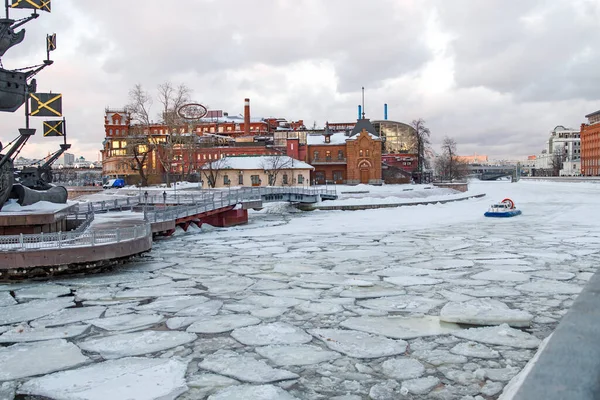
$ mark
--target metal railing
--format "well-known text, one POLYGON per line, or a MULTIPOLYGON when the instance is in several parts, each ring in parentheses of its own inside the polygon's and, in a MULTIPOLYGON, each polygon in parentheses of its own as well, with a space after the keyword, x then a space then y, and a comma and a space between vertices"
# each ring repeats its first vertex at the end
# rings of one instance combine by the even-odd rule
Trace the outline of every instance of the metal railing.
POLYGON ((226 189, 218 190, 213 190, 209 192, 203 193, 201 198, 197 195, 182 195, 178 199, 178 206, 164 206, 160 207, 152 206, 148 206, 144 207, 145 220, 153 223, 167 221, 207 212, 230 206, 234 206, 241 203, 261 200, 264 197, 277 194, 286 195, 303 195, 307 196, 330 195, 336 195, 336 190, 318 189, 309 189, 294 187, 255 187, 230 190, 226 189))
POLYGON ((146 237, 152 233, 150 224, 144 223, 136 226, 123 228, 110 228, 98 230, 88 230, 84 232, 78 232, 74 231, 53 233, 27 234, 4 236, 0 236, 0 251, 36 250, 72 247, 93 246, 124 242, 146 237))

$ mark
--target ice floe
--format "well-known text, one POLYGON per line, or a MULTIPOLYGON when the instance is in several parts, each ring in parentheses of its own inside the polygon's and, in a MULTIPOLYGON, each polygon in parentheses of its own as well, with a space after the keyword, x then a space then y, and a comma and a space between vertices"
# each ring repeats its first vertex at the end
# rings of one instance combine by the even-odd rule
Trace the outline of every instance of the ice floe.
POLYGON ((549 280, 539 280, 537 281, 528 283, 517 286, 516 289, 528 292, 542 293, 563 294, 576 294, 581 292, 582 287, 572 284, 571 284, 549 280))
POLYGON ((183 332, 155 331, 148 331, 120 334, 96 338, 90 338, 77 344, 83 350, 100 354, 104 359, 112 359, 133 356, 137 356, 161 351, 192 342, 198 337, 195 334, 183 332))
POLYGON ((71 289, 67 287, 54 284, 45 284, 21 289, 15 291, 15 295, 16 299, 20 302, 29 300, 34 299, 50 299, 71 294, 71 289))
POLYGON ((472 279, 478 279, 492 281, 498 281, 521 282, 526 282, 530 280, 529 275, 518 272, 509 271, 493 270, 489 270, 471 276, 472 279))
POLYGON ((519 348, 536 348, 540 344, 540 340, 531 334, 512 328, 506 324, 503 324, 499 326, 478 328, 474 328, 453 332, 453 335, 457 337, 482 343, 501 345, 519 348))
POLYGON ((46 316, 60 310, 74 305, 73 301, 73 297, 64 297, 50 300, 35 300, 25 303, 1 307, 0 308, 0 325, 4 325, 9 324, 29 321, 46 316))
POLYGON ((216 373, 227 376, 232 377, 241 381, 255 383, 266 383, 299 378, 297 374, 281 369, 276 369, 271 367, 262 360, 257 360, 251 357, 238 354, 232 351, 226 350, 219 350, 203 359, 199 364, 200 368, 216 373))
POLYGON ((339 295, 342 297, 354 298, 359 299, 363 299, 378 298, 388 296, 395 296, 402 295, 406 293, 404 290, 379 286, 373 286, 371 287, 355 287, 342 291, 339 295))
POLYGON ((18 326, 0 335, 0 343, 13 343, 28 342, 41 341, 55 339, 63 339, 72 338, 81 335, 89 329, 90 325, 71 325, 67 326, 54 328, 32 328, 25 326, 18 326))
POLYGON ((486 359, 494 359, 499 357, 499 353, 495 350, 491 349, 483 344, 472 342, 462 342, 453 347, 450 351, 452 353, 469 357, 474 357, 486 359))
POLYGON ((336 314, 344 310, 341 305, 327 302, 305 302, 295 307, 299 310, 307 313, 322 314, 336 314))
POLYGON ((17 344, 7 347, 0 347, 0 381, 13 380, 31 376, 40 375, 71 368, 87 363, 90 360, 82 354, 79 348, 63 339, 56 339, 47 341, 17 344))
POLYGON ((401 354, 406 352, 407 342, 400 340, 395 340, 384 337, 353 330, 327 329, 313 329, 308 332, 322 341, 332 350, 346 354, 352 357, 361 358, 375 358, 401 354))
POLYGON ((499 325, 503 323, 516 327, 526 327, 530 326, 533 316, 529 313, 521 310, 510 309, 505 303, 492 299, 476 299, 463 302, 449 302, 440 310, 440 320, 447 322, 462 323, 476 325, 499 325))
POLYGON ((432 316, 414 317, 389 317, 364 316, 350 318, 340 323, 340 325, 346 328, 385 336, 396 339, 408 339, 427 336, 441 335, 450 333, 461 328, 457 325, 453 323, 443 322, 437 317, 432 316))
POLYGON ((17 304, 16 300, 7 292, 0 292, 0 307, 10 306, 13 305, 17 304))
POLYGON ((48 327, 61 326, 73 323, 80 322, 92 319, 99 318, 106 309, 106 307, 98 306, 93 306, 89 307, 82 307, 66 308, 44 317, 30 322, 30 325, 34 327, 48 327))
POLYGON ((179 311, 174 315, 178 316, 205 316, 216 315, 223 305, 223 302, 219 300, 212 300, 188 307, 187 307, 179 311))
POLYGON ((311 345, 292 345, 288 346, 281 345, 258 347, 254 350, 262 356, 268 359, 275 364, 280 366, 301 365, 310 365, 333 360, 334 360, 342 356, 339 353, 332 351, 325 350, 317 346, 311 345))
POLYGON ((445 301, 412 295, 402 295, 400 296, 396 296, 384 297, 359 301, 357 304, 364 307, 391 312, 396 312, 400 311, 416 313, 426 313, 431 309, 444 303, 445 301))
POLYGON ((73 370, 60 372, 30 380, 23 384, 17 391, 21 394, 35 395, 58 399, 85 400, 101 400, 105 399, 118 400, 153 400, 157 399, 173 400, 188 389, 184 377, 187 367, 187 363, 173 359, 123 358, 118 360, 111 360, 73 370))
POLYGON ((296 306, 305 302, 306 301, 294 298, 281 297, 263 296, 254 295, 246 298, 248 302, 264 307, 270 307, 283 308, 292 307, 296 306))
POLYGON ((402 388, 405 388, 408 393, 420 395, 429 393, 433 388, 437 386, 441 381, 437 378, 432 376, 428 376, 423 378, 413 379, 402 382, 402 388))
POLYGON ((197 305, 208 301, 209 299, 203 296, 177 296, 171 297, 159 298, 152 302, 134 308, 137 310, 150 310, 168 313, 175 313, 183 309, 197 305))
POLYGON ((465 364, 468 360, 466 356, 453 354, 448 351, 441 349, 421 349, 413 352, 412 355, 431 364, 435 366, 457 364, 465 364))
POLYGON ((429 285, 435 285, 443 282, 442 280, 433 278, 426 277, 412 276, 396 276, 392 277, 388 277, 384 278, 384 281, 389 282, 395 285, 402 286, 429 285))
POLYGON ((208 397, 208 400, 298 400, 298 399, 279 387, 271 385, 241 385, 239 386, 232 386, 224 389, 208 397))
POLYGON ((264 324, 239 328, 232 331, 231 336, 240 342, 247 345, 260 346, 283 344, 301 344, 310 342, 313 338, 301 329, 283 322, 273 322, 275 323, 264 324))
POLYGON ((383 373, 388 377, 399 380, 405 380, 419 378, 425 371, 425 367, 417 360, 409 358, 395 358, 384 361, 381 366, 383 373))
POLYGON ((125 314, 112 317, 102 318, 86 321, 89 323, 97 327, 110 331, 116 331, 139 330, 151 327, 162 322, 164 319, 163 315, 153 314, 148 315, 144 314, 130 313, 132 314, 125 314))
POLYGON ((255 317, 247 315, 232 314, 230 315, 221 315, 203 319, 193 323, 192 325, 187 328, 187 332, 200 333, 221 333, 230 331, 237 328, 258 324, 262 321, 255 317))

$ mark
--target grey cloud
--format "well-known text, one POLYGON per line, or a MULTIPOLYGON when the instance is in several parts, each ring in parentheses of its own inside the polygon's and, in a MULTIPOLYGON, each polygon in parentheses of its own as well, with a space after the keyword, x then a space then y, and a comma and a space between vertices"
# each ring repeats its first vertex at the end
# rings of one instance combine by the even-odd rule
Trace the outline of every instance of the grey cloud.
POLYGON ((600 39, 600 32, 597 28, 600 15, 600 6, 597 2, 586 0, 556 0, 551 2, 533 1, 506 2, 498 0, 479 2, 463 0, 458 2, 438 1, 439 16, 444 28, 455 36, 451 49, 456 61, 456 83, 462 87, 484 86, 503 93, 514 93, 519 101, 537 101, 579 98, 594 99, 600 88, 600 51, 596 45, 600 39))
POLYGON ((201 76, 214 71, 226 69, 235 70, 257 63, 280 66, 308 59, 331 59, 335 65, 339 75, 341 92, 354 90, 359 83, 376 84, 382 80, 419 68, 430 56, 420 39, 426 15, 420 10, 398 9, 394 0, 381 0, 375 4, 349 0, 276 2, 242 2, 231 0, 212 2, 182 1, 166 9, 164 1, 148 0, 145 7, 118 7, 123 3, 109 0, 94 4, 74 3, 83 10, 94 14, 96 23, 100 24, 109 41, 121 48, 109 55, 104 67, 106 72, 153 79, 161 75, 186 73, 192 70, 201 76))

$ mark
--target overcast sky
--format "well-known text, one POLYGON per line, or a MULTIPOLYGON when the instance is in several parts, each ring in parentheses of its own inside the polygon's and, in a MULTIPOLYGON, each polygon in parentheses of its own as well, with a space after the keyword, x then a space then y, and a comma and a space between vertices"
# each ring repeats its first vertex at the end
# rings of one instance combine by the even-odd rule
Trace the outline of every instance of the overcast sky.
MULTIPOLYGON (((363 85, 367 118, 383 119, 383 103, 389 104, 389 119, 407 123, 420 117, 426 120, 436 152, 445 135, 456 140, 461 155, 486 154, 495 159, 516 159, 540 152, 555 125, 579 128, 586 114, 600 109, 600 0, 483 0, 181 0, 177 1, 53 0, 52 11, 27 24, 25 42, 7 52, 2 60, 5 68, 18 68, 38 63, 45 57, 45 33, 57 33, 59 49, 51 54, 56 63, 37 75, 38 92, 63 92, 63 110, 68 123, 68 135, 75 154, 97 161, 104 135, 103 118, 105 107, 120 108, 127 103, 129 89, 138 82, 153 93, 160 82, 185 83, 193 90, 193 99, 210 107, 234 114, 242 114, 244 97, 251 97, 252 117, 278 116, 293 120, 303 119, 306 125, 355 121, 363 85)), ((42 156, 59 148, 60 138, 42 138, 39 131, 22 152, 26 157, 42 156)), ((3 143, 13 139, 23 124, 23 108, 16 115, 0 114, 3 143)), ((12 11, 12 18, 27 16, 27 11, 12 11)), ((41 119, 35 119, 33 125, 41 131, 41 119)), ((159 107, 155 104, 152 111, 157 117, 159 107)))

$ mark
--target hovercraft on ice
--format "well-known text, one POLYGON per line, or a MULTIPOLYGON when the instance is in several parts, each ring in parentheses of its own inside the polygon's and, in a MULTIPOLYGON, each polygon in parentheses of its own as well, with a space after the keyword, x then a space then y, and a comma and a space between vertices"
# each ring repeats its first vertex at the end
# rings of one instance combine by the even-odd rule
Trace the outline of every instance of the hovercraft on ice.
POLYGON ((484 215, 486 217, 491 217, 502 218, 518 216, 522 213, 521 210, 517 209, 514 203, 511 199, 507 198, 498 203, 491 205, 488 210, 484 215))

